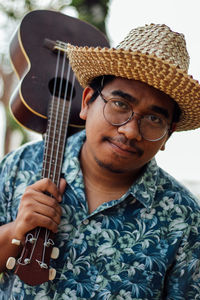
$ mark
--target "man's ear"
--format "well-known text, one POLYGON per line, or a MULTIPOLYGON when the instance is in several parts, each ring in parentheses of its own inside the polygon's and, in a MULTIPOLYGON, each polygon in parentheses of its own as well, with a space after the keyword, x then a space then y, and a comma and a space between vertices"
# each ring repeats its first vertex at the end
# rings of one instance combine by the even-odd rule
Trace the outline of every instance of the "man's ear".
POLYGON ((164 140, 162 145, 160 149, 162 151, 163 151, 165 150, 165 146, 167 142, 171 135, 171 133, 169 134, 168 135, 165 140, 164 140))
POLYGON ((82 101, 81 110, 79 115, 81 119, 86 120, 87 116, 88 107, 88 103, 92 96, 94 92, 94 91, 91 87, 87 86, 84 90, 82 96, 82 101))
POLYGON ((167 139, 165 141, 160 149, 162 151, 166 150, 165 149, 165 147, 166 143, 176 129, 176 123, 172 123, 171 128, 169 131, 167 139))
POLYGON ((160 149, 162 151, 164 151, 165 150, 165 146, 166 142, 165 142, 160 149))

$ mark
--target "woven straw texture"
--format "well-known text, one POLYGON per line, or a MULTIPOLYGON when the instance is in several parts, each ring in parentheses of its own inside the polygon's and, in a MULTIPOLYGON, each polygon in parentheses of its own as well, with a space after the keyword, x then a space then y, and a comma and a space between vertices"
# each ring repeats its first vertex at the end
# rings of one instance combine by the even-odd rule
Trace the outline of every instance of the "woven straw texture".
POLYGON ((158 25, 152 24, 132 30, 126 38, 115 48, 107 48, 79 47, 68 44, 67 52, 71 66, 80 84, 84 87, 94 78, 101 75, 113 75, 125 78, 139 80, 148 84, 162 91, 172 97, 179 105, 182 112, 180 121, 177 125, 176 131, 195 129, 200 127, 200 87, 199 82, 187 74, 189 65, 189 57, 186 48, 185 40, 183 35, 172 31, 165 25, 158 25))

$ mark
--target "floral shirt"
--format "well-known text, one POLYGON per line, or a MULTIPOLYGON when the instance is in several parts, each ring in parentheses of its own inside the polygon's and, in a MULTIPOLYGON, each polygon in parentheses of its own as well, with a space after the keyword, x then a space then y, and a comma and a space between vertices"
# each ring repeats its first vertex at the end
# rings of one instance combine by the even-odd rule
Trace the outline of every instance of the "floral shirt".
MULTIPOLYGON (((63 213, 58 233, 56 234, 55 243, 60 250, 59 258, 52 261, 52 265, 57 271, 55 279, 40 285, 32 286, 25 284, 11 271, 6 271, 1 278, 0 287, 0 300, 43 299, 72 300, 78 299, 119 300, 142 299, 140 300, 158 299, 179 300, 184 299, 191 300, 200 299, 200 212, 197 200, 181 185, 161 169, 157 165, 154 159, 147 165, 145 173, 138 179, 122 197, 101 205, 89 215, 85 196, 83 178, 78 157, 82 145, 85 139, 85 130, 68 139, 62 171, 68 184, 61 204, 63 213)), ((43 141, 28 144, 8 155, 1 164, 0 191, 0 224, 8 223, 15 219, 20 199, 27 185, 31 184, 40 179, 43 155, 43 141)))

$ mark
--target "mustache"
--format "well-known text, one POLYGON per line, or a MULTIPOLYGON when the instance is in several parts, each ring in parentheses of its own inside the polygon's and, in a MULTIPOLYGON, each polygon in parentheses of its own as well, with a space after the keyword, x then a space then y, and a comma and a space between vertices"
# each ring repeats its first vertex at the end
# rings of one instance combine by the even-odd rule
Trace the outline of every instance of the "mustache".
POLYGON ((108 141, 114 144, 121 145, 123 145, 129 148, 130 148, 130 152, 132 150, 137 152, 139 156, 142 156, 143 155, 143 151, 140 147, 139 148, 136 144, 134 140, 128 140, 125 136, 109 137, 105 136, 103 139, 104 141, 108 141))

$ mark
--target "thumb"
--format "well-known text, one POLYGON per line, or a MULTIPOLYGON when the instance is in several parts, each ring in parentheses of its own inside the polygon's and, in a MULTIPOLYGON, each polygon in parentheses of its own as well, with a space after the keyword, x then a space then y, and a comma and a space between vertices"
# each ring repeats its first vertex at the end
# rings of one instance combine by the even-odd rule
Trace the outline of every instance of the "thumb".
POLYGON ((67 184, 66 180, 63 178, 60 179, 59 190, 61 195, 63 195, 64 192, 67 184))

